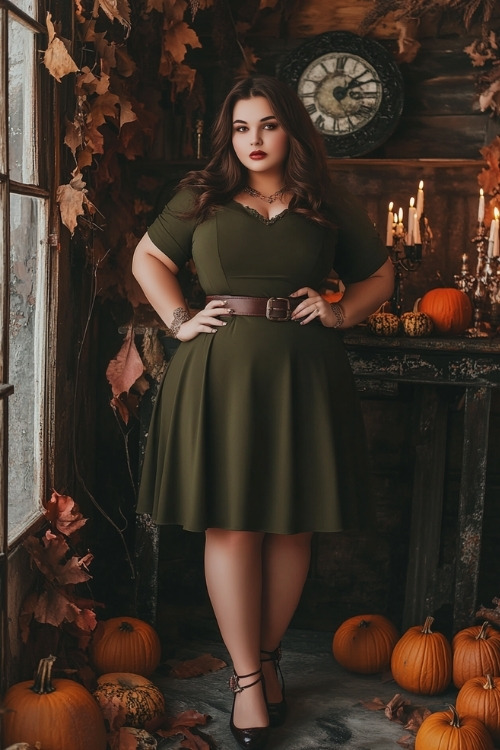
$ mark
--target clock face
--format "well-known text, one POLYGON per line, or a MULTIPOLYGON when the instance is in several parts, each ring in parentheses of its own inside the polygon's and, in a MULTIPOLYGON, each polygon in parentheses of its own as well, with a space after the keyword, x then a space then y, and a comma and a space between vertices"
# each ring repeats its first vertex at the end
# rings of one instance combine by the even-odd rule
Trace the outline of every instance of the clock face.
POLYGON ((295 88, 316 127, 323 135, 328 155, 338 157, 363 155, 377 148, 390 136, 398 122, 403 107, 403 89, 402 76, 396 63, 386 49, 378 42, 360 37, 350 32, 326 32, 299 46, 280 65, 278 75, 295 88))
POLYGON ((355 132, 369 123, 380 108, 383 93, 381 79, 374 67, 364 59, 356 55, 334 52, 323 55, 308 65, 299 79, 297 89, 298 93, 317 128, 325 134, 335 135, 339 136, 355 132))

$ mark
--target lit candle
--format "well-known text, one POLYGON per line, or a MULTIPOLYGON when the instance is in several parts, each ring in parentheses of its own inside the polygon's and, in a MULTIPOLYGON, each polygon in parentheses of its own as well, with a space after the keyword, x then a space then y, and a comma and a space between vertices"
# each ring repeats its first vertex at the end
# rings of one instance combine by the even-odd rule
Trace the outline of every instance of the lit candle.
POLYGON ((387 225, 386 236, 386 247, 392 247, 393 243, 393 202, 391 201, 388 207, 387 225))
POLYGON ((414 205, 416 200, 412 197, 410 200, 408 215, 407 241, 407 245, 414 245, 414 231, 415 211, 414 205))
POLYGON ((484 191, 481 187, 480 192, 478 211, 477 219, 478 223, 482 223, 484 221, 485 207, 484 191))
POLYGON ((396 234, 401 237, 404 233, 403 218, 403 209, 400 207, 398 211, 397 225, 396 230, 396 234))
POLYGON ((419 184, 417 195, 416 206, 417 217, 419 220, 423 212, 424 206, 424 192, 423 188, 424 184, 422 179, 419 184))
POLYGON ((414 240, 414 244, 419 245, 423 244, 422 243, 421 239, 420 224, 416 209, 414 209, 415 213, 414 214, 414 223, 413 228, 414 240))

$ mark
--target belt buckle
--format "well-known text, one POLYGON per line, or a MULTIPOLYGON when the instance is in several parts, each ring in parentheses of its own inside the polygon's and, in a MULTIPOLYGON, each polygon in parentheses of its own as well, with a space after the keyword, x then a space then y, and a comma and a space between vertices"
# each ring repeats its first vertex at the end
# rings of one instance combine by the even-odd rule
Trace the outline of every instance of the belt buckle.
POLYGON ((291 316, 291 311, 290 300, 285 297, 271 297, 267 300, 266 307, 266 318, 271 321, 278 322, 282 322, 290 320, 291 316), (284 310, 282 305, 275 306, 275 302, 283 302, 287 306, 284 310), (279 313, 276 315, 272 314, 275 310, 279 313))

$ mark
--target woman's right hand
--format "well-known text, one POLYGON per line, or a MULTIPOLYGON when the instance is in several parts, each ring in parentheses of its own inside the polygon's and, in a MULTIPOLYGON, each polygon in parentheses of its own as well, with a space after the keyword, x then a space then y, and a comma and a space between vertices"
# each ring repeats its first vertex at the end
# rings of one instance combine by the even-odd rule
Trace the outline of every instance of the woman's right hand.
POLYGON ((226 322, 219 319, 219 315, 230 315, 231 311, 227 307, 225 301, 216 300, 212 300, 201 310, 189 320, 185 322, 179 327, 176 338, 181 341, 188 341, 194 339, 201 333, 216 333, 219 328, 225 326, 226 322))

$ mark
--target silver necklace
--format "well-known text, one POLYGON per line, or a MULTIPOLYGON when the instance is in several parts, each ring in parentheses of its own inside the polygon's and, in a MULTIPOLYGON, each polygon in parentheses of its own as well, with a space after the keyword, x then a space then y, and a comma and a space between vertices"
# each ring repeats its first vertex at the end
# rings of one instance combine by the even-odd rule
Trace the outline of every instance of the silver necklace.
POLYGON ((270 204, 282 197, 285 191, 285 187, 283 187, 271 195, 267 196, 264 195, 255 189, 249 186, 244 186, 243 191, 247 193, 253 197, 259 198, 270 204))

